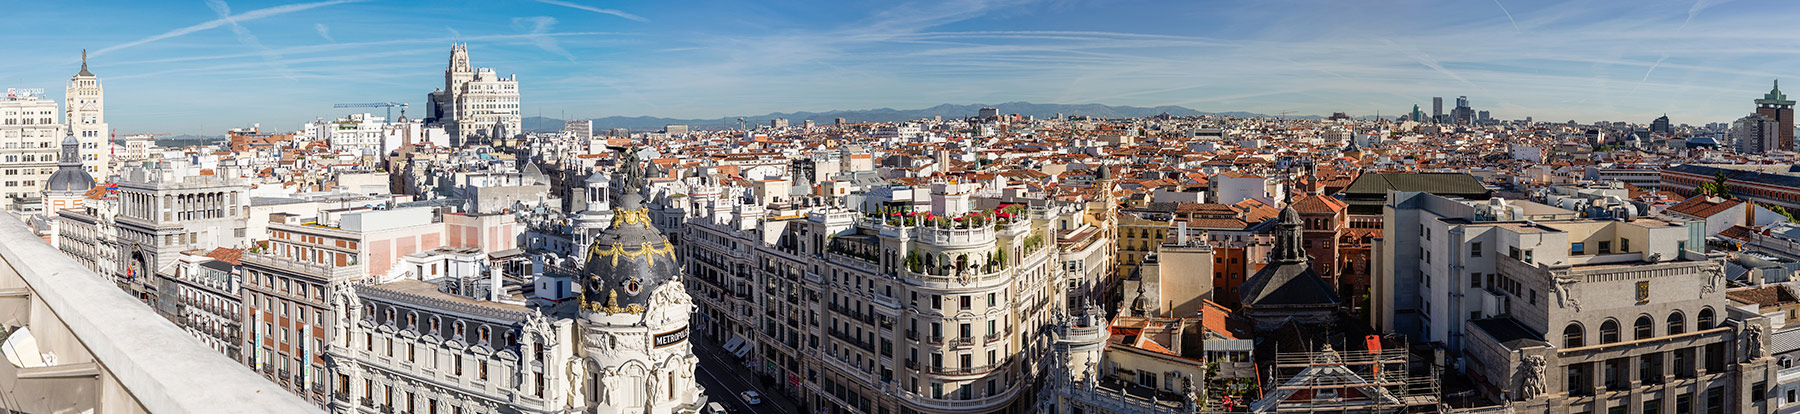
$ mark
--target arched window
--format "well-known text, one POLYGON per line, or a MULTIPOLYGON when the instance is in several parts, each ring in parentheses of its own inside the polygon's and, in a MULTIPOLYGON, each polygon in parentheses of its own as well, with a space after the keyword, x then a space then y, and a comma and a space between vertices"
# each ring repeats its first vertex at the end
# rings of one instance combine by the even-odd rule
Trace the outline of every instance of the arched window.
POLYGON ((1713 310, 1709 307, 1701 309, 1698 315, 1696 323, 1696 330, 1704 330, 1713 328, 1713 323, 1714 315, 1713 310))
POLYGON ((1634 338, 1639 340, 1649 338, 1653 336, 1652 319, 1647 315, 1641 315, 1636 321, 1634 325, 1634 338))
POLYGON ((1619 342, 1620 338, 1619 325, 1616 320, 1611 319, 1607 319, 1600 328, 1600 337, 1599 344, 1606 344, 1619 342))
POLYGON ((1578 348, 1584 346, 1583 329, 1578 323, 1570 323, 1564 330, 1565 342, 1564 348, 1578 348))
POLYGON ((1677 335, 1685 332, 1685 317, 1681 312, 1675 311, 1670 314, 1667 319, 1667 335, 1677 335))

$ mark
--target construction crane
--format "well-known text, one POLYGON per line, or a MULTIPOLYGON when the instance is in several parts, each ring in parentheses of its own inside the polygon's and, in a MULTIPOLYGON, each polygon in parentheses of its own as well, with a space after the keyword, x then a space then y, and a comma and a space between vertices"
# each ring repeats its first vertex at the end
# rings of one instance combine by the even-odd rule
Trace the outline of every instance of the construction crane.
POLYGON ((380 103, 346 103, 334 104, 333 108, 356 108, 383 107, 387 108, 387 114, 386 123, 391 124, 393 120, 392 115, 393 108, 397 106, 401 108, 401 115, 405 117, 405 111, 408 105, 407 103, 387 102, 380 103))

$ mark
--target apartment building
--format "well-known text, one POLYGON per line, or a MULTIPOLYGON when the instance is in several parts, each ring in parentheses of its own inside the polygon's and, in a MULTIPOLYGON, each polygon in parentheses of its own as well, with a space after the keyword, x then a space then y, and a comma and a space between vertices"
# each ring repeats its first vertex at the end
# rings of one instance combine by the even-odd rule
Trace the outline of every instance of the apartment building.
POLYGON ((25 90, 9 89, 7 95, 0 99, 0 197, 17 200, 35 198, 42 189, 44 181, 56 171, 57 145, 65 136, 64 125, 58 122, 59 107, 56 101, 43 96, 40 90, 25 90))
POLYGON ((727 348, 738 350, 753 368, 782 382, 811 409, 832 412, 901 413, 989 412, 1024 409, 1049 346, 1034 334, 1066 309, 1066 285, 1050 227, 1051 215, 1045 206, 990 210, 967 198, 969 184, 931 184, 932 209, 906 212, 858 212, 824 208, 805 214, 804 220, 782 217, 760 218, 761 211, 749 205, 689 221, 684 243, 693 295, 697 299, 704 332, 726 340, 727 348), (748 239, 730 234, 760 234, 762 238, 748 239))
POLYGON ((208 346, 234 360, 242 360, 241 295, 241 276, 235 259, 242 251, 220 248, 206 254, 185 254, 168 268, 158 270, 159 290, 167 293, 164 297, 171 298, 172 307, 159 309, 161 313, 208 346))

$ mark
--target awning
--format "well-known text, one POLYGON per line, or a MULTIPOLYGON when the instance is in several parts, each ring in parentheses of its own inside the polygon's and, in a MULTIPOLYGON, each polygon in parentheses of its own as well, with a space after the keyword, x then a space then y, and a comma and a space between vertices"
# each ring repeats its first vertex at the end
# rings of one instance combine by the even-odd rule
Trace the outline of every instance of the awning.
POLYGON ((743 346, 739 348, 734 354, 736 357, 741 358, 745 357, 755 346, 753 342, 745 342, 743 346))
POLYGON ((742 336, 735 335, 723 345, 723 349, 726 351, 735 353, 736 349, 747 342, 742 336))

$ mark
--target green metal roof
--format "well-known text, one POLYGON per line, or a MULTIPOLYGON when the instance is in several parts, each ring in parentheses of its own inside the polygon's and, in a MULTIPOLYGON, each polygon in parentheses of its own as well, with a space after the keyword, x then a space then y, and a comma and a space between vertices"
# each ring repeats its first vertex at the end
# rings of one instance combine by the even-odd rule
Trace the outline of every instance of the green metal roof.
POLYGON ((1790 106, 1795 105, 1795 101, 1787 99, 1784 93, 1779 90, 1779 82, 1778 79, 1774 81, 1774 85, 1770 92, 1766 94, 1762 99, 1756 99, 1754 103, 1761 104, 1783 105, 1790 106))

